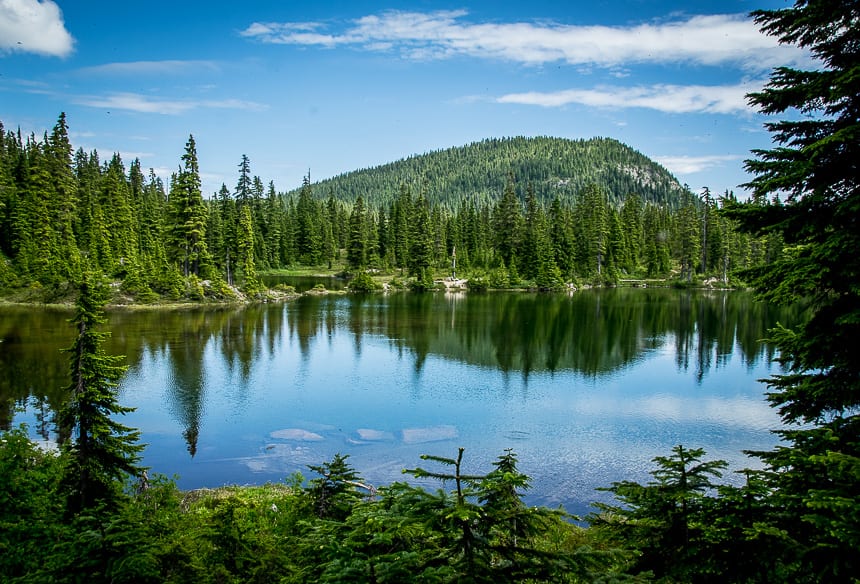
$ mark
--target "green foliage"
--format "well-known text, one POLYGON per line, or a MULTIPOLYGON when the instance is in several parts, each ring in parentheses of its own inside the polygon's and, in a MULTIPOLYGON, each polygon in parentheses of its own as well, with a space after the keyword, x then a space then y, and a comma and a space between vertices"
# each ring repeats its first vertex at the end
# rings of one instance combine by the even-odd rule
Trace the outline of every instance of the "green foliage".
POLYGON ((350 514, 353 506, 360 498, 357 488, 362 486, 360 477, 353 467, 346 462, 349 456, 337 453, 331 461, 318 466, 309 466, 310 470, 322 476, 311 480, 306 492, 310 500, 313 511, 318 518, 342 521, 350 514))
POLYGON ((489 279, 484 275, 473 275, 468 279, 467 286, 470 291, 480 292, 487 291, 490 287, 490 283, 489 279))
POLYGON ((249 294, 256 294, 265 289, 257 273, 254 256, 254 227, 249 206, 244 206, 240 214, 239 229, 237 235, 237 244, 238 252, 237 267, 238 279, 244 291, 249 294))
POLYGON ((63 445, 68 451, 67 465, 64 470, 63 487, 66 492, 68 512, 74 514, 100 506, 114 507, 121 501, 121 483, 127 475, 136 475, 141 471, 136 465, 143 447, 136 443, 140 433, 117 422, 112 417, 130 412, 132 408, 120 406, 117 400, 115 388, 126 368, 120 364, 123 358, 105 354, 102 345, 108 334, 96 329, 104 320, 101 310, 106 300, 107 288, 96 276, 85 273, 72 322, 77 331, 76 340, 68 350, 71 382, 68 388, 68 401, 57 414, 57 427, 61 438, 70 440, 63 445))
POLYGON ((546 532, 571 533, 579 529, 565 521, 563 515, 544 509, 526 507, 518 490, 528 488, 528 479, 517 470, 515 456, 509 450, 495 462, 493 471, 486 475, 469 475, 462 472, 462 448, 455 459, 426 455, 421 459, 449 467, 450 472, 431 471, 420 468, 404 471, 416 477, 432 478, 455 485, 453 490, 430 492, 403 482, 379 489, 379 499, 356 504, 342 526, 315 533, 321 538, 317 551, 322 562, 317 573, 305 574, 305 578, 326 582, 492 582, 565 581, 594 580, 598 573, 609 574, 612 570, 613 554, 594 551, 583 545, 572 550, 541 540, 546 532))
POLYGON ((356 201, 349 219, 349 241, 347 251, 347 262, 350 268, 355 269, 362 269, 366 267, 368 258, 367 221, 363 198, 359 196, 356 201))
POLYGON ((723 461, 703 461, 704 450, 700 449, 686 449, 681 445, 674 447, 672 456, 653 458, 659 467, 651 473, 656 480, 646 485, 628 481, 617 482, 605 490, 612 492, 624 505, 619 507, 599 504, 600 514, 590 517, 593 525, 611 528, 626 546, 630 546, 640 554, 633 566, 634 573, 650 573, 660 579, 666 578, 670 581, 704 581, 713 572, 713 566, 707 562, 708 546, 707 524, 703 521, 706 510, 713 504, 709 493, 717 486, 710 481, 721 476, 721 471, 728 465, 723 461))
POLYGON ((27 427, 22 427, 0 434, 0 573, 7 582, 22 577, 40 570, 46 541, 54 541, 63 531, 61 502, 54 494, 63 472, 62 460, 54 453, 43 451, 30 441, 27 435, 27 427))
POLYGON ((429 269, 424 269, 417 274, 415 278, 409 280, 407 285, 410 290, 417 292, 426 292, 436 289, 436 285, 433 280, 432 275, 429 269))
POLYGON ((400 278, 395 277, 388 282, 390 289, 404 289, 408 286, 400 278))
POLYGON ((357 292, 370 292, 381 289, 381 285, 375 281, 371 275, 365 271, 360 272, 350 281, 348 286, 350 291, 357 292))
POLYGON ((770 452, 756 453, 771 472, 765 476, 772 491, 767 526, 785 534, 780 555, 784 565, 796 567, 792 578, 811 577, 815 581, 850 582, 860 570, 856 552, 860 538, 858 471, 860 463, 860 257, 856 252, 860 247, 860 182, 855 165, 860 149, 860 123, 856 113, 860 104, 857 83, 860 61, 857 45, 860 4, 826 0, 818 2, 798 1, 792 8, 756 11, 752 14, 765 33, 809 51, 817 61, 811 71, 779 66, 764 89, 749 96, 764 114, 788 116, 766 124, 776 144, 771 150, 757 150, 745 166, 755 175, 748 185, 755 192, 752 202, 728 204, 725 214, 748 233, 763 236, 765 243, 784 243, 784 249, 773 252, 768 245, 762 251, 774 260, 744 273, 765 300, 785 303, 806 302, 813 308, 809 319, 796 329, 777 327, 769 337, 778 348, 782 371, 768 379, 769 398, 789 427, 779 432, 785 443, 770 452))
POLYGON ((171 259, 180 266, 183 275, 206 276, 210 260, 206 240, 207 209, 202 196, 195 139, 191 135, 185 147, 185 152, 182 157, 183 167, 171 182, 171 191, 169 200, 171 248, 171 259))
POLYGON ((152 169, 146 177, 137 159, 127 169, 118 154, 102 165, 97 152, 72 154, 64 115, 43 142, 3 131, 0 142, 0 256, 10 261, 0 267, 0 286, 41 285, 40 299, 61 300, 64 287, 79 278, 84 256, 91 267, 122 282, 123 291, 136 300, 230 298, 218 291, 186 287, 185 279, 192 275, 204 281, 223 280, 255 297, 263 290, 256 270, 281 269, 295 265, 335 267, 342 257, 351 271, 370 267, 416 278, 415 287, 428 290, 427 275, 457 268, 486 270, 505 265, 510 285, 552 289, 577 279, 610 284, 621 275, 664 277, 681 268, 685 278, 718 274, 724 284, 735 269, 764 265, 779 258, 780 239, 771 235, 759 239, 736 235, 731 221, 716 218, 717 197, 692 198, 661 168, 614 140, 571 141, 549 138, 493 140, 413 158, 373 170, 347 174, 314 186, 307 175, 298 190, 284 195, 252 174, 250 159, 242 156, 237 185, 233 193, 224 184, 211 198, 202 193, 195 139, 190 136, 178 170, 171 178, 169 195, 152 169), (684 195, 691 204, 684 207, 685 222, 678 218, 684 195), (324 201, 314 193, 315 186, 327 187, 324 201), (702 251, 693 260, 694 244, 702 251))
POLYGON ((619 203, 628 192, 641 193, 646 201, 658 204, 673 204, 683 187, 663 168, 627 146, 613 139, 602 138, 575 140, 547 137, 528 138, 515 137, 488 140, 411 157, 374 168, 355 171, 316 183, 325 192, 332 192, 338 200, 353 201, 360 195, 364 196, 366 204, 374 206, 389 205, 401 191, 402 177, 419 177, 426 182, 426 191, 432 204, 453 207, 467 200, 476 200, 480 205, 495 202, 503 191, 509 178, 506 172, 499 173, 498 169, 510 170, 518 182, 534 184, 539 199, 547 203, 557 196, 569 205, 588 184, 595 183, 610 191, 619 203), (374 199, 367 198, 372 192, 374 199))
POLYGON ((488 278, 489 287, 496 289, 504 289, 512 286, 512 279, 507 269, 503 265, 490 271, 488 278))

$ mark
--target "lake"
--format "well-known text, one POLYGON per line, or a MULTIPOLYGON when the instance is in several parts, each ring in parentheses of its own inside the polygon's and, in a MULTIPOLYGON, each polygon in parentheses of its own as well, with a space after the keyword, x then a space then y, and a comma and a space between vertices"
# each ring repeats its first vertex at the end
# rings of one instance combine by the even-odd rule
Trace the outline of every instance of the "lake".
MULTIPOLYGON (((778 442, 770 430, 779 427, 779 418, 763 399, 764 386, 756 380, 776 372, 772 350, 760 342, 769 327, 798 321, 798 312, 756 303, 749 293, 658 289, 610 289, 551 295, 524 293, 398 293, 361 296, 307 296, 282 304, 171 310, 111 310, 107 352, 125 355, 129 369, 119 388, 120 403, 137 409, 121 421, 142 431, 144 463, 155 472, 177 477, 182 489, 279 481, 298 471, 313 477, 305 465, 322 463, 343 452, 367 481, 377 485, 405 479, 401 469, 419 466, 421 453, 455 457, 458 446, 465 447, 465 473, 484 472, 507 447, 517 452, 521 469, 533 479, 526 500, 584 514, 592 501, 610 499, 596 488, 621 480, 648 481, 654 455, 668 455, 675 444, 706 448, 709 458, 726 459, 733 470, 758 466, 741 451, 769 449, 778 442)), ((73 342, 68 311, 34 307, 1 307, 0 318, 0 424, 6 428, 26 421, 34 437, 51 442, 50 414, 62 400, 67 374, 66 355, 59 351, 73 342)), ((738 484, 742 477, 727 471, 726 481, 738 484)))

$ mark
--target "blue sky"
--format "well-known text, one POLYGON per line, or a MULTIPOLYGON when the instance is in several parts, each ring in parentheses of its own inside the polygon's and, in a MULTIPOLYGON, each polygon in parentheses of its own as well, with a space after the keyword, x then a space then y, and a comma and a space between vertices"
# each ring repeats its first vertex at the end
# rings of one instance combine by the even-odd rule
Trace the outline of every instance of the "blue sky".
POLYGON ((771 146, 760 115, 748 108, 743 94, 763 86, 773 65, 808 65, 806 55, 759 33, 747 15, 752 9, 788 7, 784 0, 675 1, 671 0, 468 2, 259 1, 233 2, 153 0, 143 3, 91 0, 0 0, 0 119, 6 128, 40 135, 52 127, 61 111, 66 112, 74 147, 97 149, 103 161, 118 151, 127 165, 134 157, 166 179, 178 167, 189 133, 195 136, 205 194, 236 185, 241 155, 250 157, 252 173, 284 191, 298 187, 309 170, 313 180, 490 137, 547 135, 568 138, 613 137, 657 160, 698 193, 704 185, 719 193, 749 180, 742 167, 751 149, 771 146))

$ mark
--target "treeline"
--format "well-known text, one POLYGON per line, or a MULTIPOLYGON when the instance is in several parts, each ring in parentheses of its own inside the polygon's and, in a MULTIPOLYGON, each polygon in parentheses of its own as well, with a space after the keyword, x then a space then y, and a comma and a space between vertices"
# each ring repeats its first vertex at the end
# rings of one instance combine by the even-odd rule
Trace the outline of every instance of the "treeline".
MULTIPOLYGON (((296 194, 284 194, 252 174, 250 159, 242 155, 234 189, 224 185, 210 197, 203 196, 194 137, 189 138, 178 169, 166 184, 151 170, 145 174, 138 159, 127 168, 118 154, 103 162, 97 152, 73 151, 64 113, 51 131, 40 139, 0 128, 0 285, 7 288, 30 287, 49 294, 78 279, 84 263, 121 282, 123 292, 144 301, 160 297, 231 297, 240 289, 252 295, 263 288, 258 272, 297 266, 319 266, 356 273, 370 268, 413 278, 418 287, 430 286, 438 275, 466 273, 477 287, 532 286, 549 290, 570 282, 613 282, 620 278, 671 278, 688 280, 708 274, 727 282, 732 271, 773 262, 781 245, 775 238, 755 238, 737 233, 730 221, 718 213, 719 207, 735 198, 728 192, 721 197, 684 191, 671 202, 657 203, 636 192, 619 194, 594 181, 572 197, 555 197, 547 203, 537 194, 534 182, 521 182, 513 170, 498 168, 488 183, 505 176, 501 194, 443 202, 426 190, 426 183, 400 183, 395 197, 387 204, 370 192, 346 201, 331 189, 321 197, 307 177, 296 194)), ((502 141, 509 153, 537 142, 502 141)))

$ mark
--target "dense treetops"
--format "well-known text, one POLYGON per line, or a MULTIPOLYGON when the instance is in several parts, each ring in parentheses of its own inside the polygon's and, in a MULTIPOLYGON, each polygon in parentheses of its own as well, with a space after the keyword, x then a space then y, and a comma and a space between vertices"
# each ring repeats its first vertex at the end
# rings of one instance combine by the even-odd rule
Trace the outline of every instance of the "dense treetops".
POLYGON ((547 205, 556 197, 569 204, 590 184, 599 185, 609 193, 610 202, 618 205, 627 193, 637 193, 647 202, 677 206, 685 189, 666 169, 623 143, 610 138, 575 140, 551 137, 515 137, 487 139, 467 145, 417 155, 369 169, 358 170, 320 181, 313 186, 322 196, 332 192, 336 198, 347 201, 363 196, 367 205, 389 205, 398 195, 401 182, 425 193, 431 203, 455 208, 465 201, 473 201, 479 204, 496 201, 503 192, 509 173, 521 184, 532 184, 538 198, 547 205))

